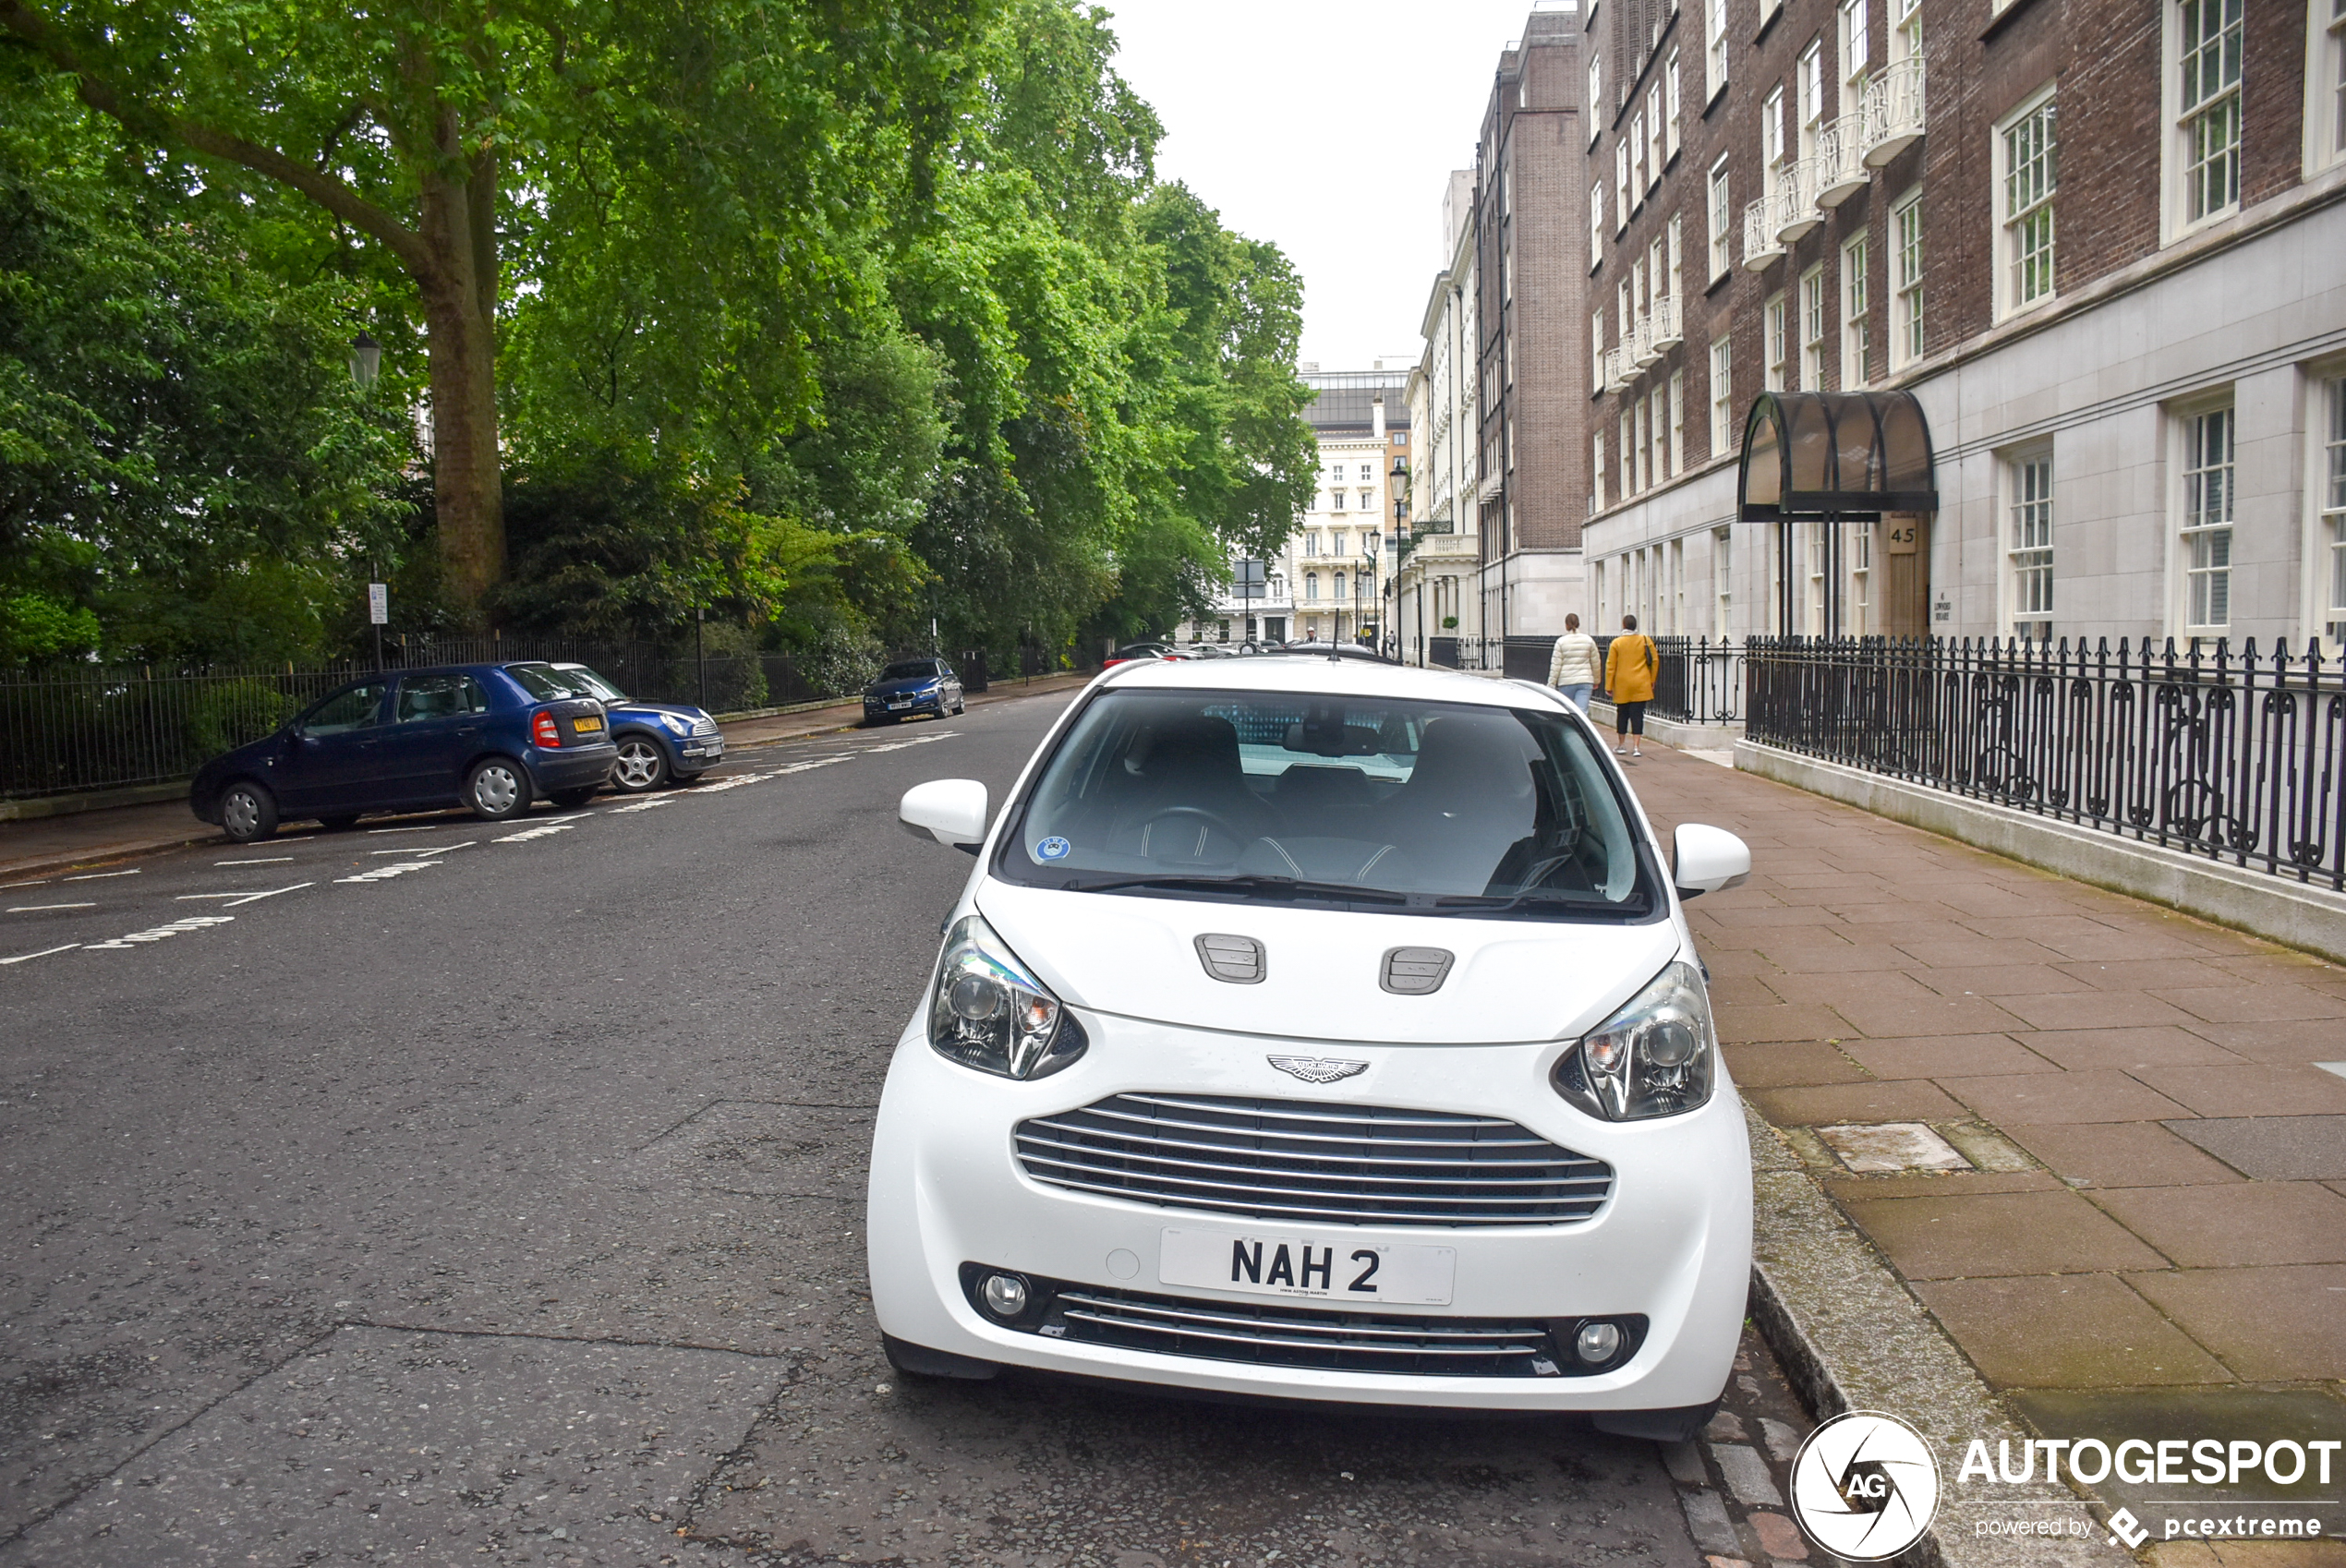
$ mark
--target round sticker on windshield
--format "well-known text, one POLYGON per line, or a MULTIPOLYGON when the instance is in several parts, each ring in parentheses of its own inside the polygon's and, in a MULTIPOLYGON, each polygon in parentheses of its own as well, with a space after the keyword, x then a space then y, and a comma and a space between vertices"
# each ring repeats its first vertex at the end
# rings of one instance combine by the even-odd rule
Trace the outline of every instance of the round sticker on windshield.
POLYGON ((1054 836, 1044 838, 1036 845, 1036 855, 1044 861, 1055 861, 1066 857, 1071 850, 1071 844, 1067 838, 1054 836))

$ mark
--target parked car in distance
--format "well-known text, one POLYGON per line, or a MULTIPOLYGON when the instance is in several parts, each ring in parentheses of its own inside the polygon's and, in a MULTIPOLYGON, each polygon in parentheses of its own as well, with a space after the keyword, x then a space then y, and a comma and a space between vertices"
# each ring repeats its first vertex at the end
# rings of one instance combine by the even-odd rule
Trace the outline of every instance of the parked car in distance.
POLYGON ((608 783, 619 793, 643 793, 670 782, 689 783, 724 756, 725 743, 715 719, 704 710, 692 705, 658 703, 630 698, 612 682, 585 664, 556 661, 550 669, 605 705, 617 757, 608 783))
POLYGON ((1122 663, 1152 659, 1177 660, 1185 657, 1166 644, 1152 642, 1138 642, 1117 648, 1103 660, 1103 668, 1111 668, 1122 663))
POLYGON ((270 837, 282 821, 313 817, 330 829, 348 827, 364 813, 462 806, 496 822, 523 814, 539 796, 564 807, 583 804, 602 786, 617 758, 605 706, 541 662, 456 666, 376 673, 344 685, 312 704, 273 734, 216 757, 200 767, 189 789, 194 814, 241 844, 270 837))
POLYGON ((1059 720, 994 819, 983 781, 935 779, 903 795, 899 818, 913 834, 978 856, 888 1072, 873 1137, 865 1226, 874 1311, 886 1355, 907 1375, 984 1380, 1008 1366, 1227 1396, 1585 1416, 1603 1432, 1684 1442, 1711 1420, 1735 1367, 1749 1287, 1753 1183, 1743 1110, 1719 1044, 1685 900, 1745 880, 1751 854, 1734 836, 1692 823, 1658 836, 1602 737, 1550 689, 1354 658, 1266 657, 1214 664, 1136 662, 1101 676, 1059 720))
POLYGON ((863 696, 865 724, 889 723, 925 713, 939 718, 964 711, 965 705, 961 682, 950 665, 939 657, 923 657, 896 661, 886 667, 879 677, 865 688, 863 696))

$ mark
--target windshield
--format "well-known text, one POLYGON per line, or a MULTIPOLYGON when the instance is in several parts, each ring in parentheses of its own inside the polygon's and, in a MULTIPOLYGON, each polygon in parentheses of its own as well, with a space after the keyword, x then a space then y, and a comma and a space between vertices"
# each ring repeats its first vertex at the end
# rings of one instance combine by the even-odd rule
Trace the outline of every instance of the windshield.
POLYGON ((909 680, 932 678, 937 674, 937 666, 932 661, 905 661, 889 665, 880 676, 882 680, 909 680))
POLYGON ((1406 700, 1281 694, 1107 692, 1087 706, 1041 772, 995 868, 1006 879, 1034 886, 1203 897, 1321 899, 1400 912, 1638 916, 1654 907, 1627 813, 1585 733, 1562 714, 1406 700))
POLYGON ((623 702, 627 700, 625 694, 613 683, 590 668, 581 665, 554 666, 554 674, 584 687, 584 694, 610 702, 623 702))
POLYGON ((505 669, 531 696, 539 700, 551 700, 599 695, 581 676, 578 670, 562 670, 544 663, 509 664, 505 669))

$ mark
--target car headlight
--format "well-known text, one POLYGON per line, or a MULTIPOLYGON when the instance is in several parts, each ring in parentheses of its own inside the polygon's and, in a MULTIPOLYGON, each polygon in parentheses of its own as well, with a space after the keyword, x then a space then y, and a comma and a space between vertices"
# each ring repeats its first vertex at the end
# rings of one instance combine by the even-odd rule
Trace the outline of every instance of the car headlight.
POLYGON ((1675 959, 1623 1008, 1559 1057, 1551 1076, 1558 1094, 1590 1115, 1616 1122, 1666 1116, 1697 1109, 1710 1099, 1716 1075, 1717 1045, 1707 990, 1695 964, 1675 959))
POLYGON ((680 717, 663 712, 658 716, 664 727, 676 735, 682 736, 690 734, 692 727, 690 721, 680 717))
POLYGON ((981 916, 970 915, 954 923, 948 935, 933 987, 927 1033, 935 1050, 960 1065, 1009 1078, 1029 1080, 1047 1076, 1074 1062, 1088 1046, 1088 1038, 1074 1017, 1033 976, 981 916))

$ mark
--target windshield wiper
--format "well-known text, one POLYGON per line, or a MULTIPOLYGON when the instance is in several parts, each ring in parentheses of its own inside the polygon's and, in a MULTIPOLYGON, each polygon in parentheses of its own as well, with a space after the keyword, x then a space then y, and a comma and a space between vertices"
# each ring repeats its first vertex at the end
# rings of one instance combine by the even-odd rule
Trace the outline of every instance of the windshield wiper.
POLYGON ((1439 897, 1432 900, 1433 908, 1480 911, 1503 912, 1530 905, 1562 906, 1615 911, 1621 908, 1596 895, 1554 889, 1529 888, 1513 895, 1458 895, 1439 897))
POLYGON ((1093 883, 1068 881, 1063 889, 1094 892, 1144 887, 1186 891, 1235 892, 1273 899, 1308 898, 1399 905, 1411 901, 1406 894, 1378 890, 1353 884, 1315 881, 1276 875, 1199 876, 1158 875, 1128 877, 1093 883))

